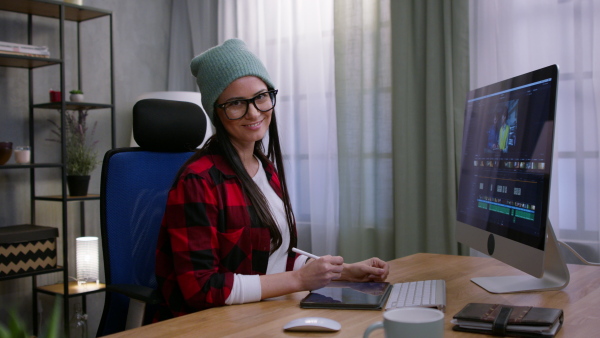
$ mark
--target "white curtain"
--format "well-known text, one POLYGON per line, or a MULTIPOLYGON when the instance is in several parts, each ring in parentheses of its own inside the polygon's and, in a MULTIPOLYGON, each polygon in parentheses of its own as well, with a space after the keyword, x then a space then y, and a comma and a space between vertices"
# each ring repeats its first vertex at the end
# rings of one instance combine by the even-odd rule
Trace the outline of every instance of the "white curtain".
POLYGON ((234 1, 224 0, 218 3, 218 21, 219 43, 234 37, 244 40, 252 51, 263 61, 279 91, 276 110, 285 161, 287 178, 294 210, 298 224, 299 246, 318 255, 337 254, 338 214, 338 184, 333 45, 333 2, 329 0, 244 0, 234 1))
MULTIPOLYGON (((599 135, 600 127, 599 109, 596 102, 600 94, 600 2, 591 0, 496 0, 482 1, 470 0, 470 50, 471 88, 476 88, 552 64, 559 64, 559 76, 553 170, 551 189, 550 219, 559 239, 570 244, 587 260, 599 261, 600 195, 599 135)), ((576 262, 573 258, 567 255, 568 262, 576 262)))

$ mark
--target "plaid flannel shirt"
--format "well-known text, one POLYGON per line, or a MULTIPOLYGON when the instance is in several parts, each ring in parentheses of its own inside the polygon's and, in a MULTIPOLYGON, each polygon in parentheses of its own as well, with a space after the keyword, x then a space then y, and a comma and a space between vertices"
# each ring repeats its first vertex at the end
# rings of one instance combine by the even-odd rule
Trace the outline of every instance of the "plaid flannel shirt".
MULTIPOLYGON (((222 156, 213 154, 203 156, 186 167, 169 192, 167 204, 158 239, 156 254, 156 273, 159 289, 163 296, 164 304, 158 316, 161 319, 182 315, 204 309, 223 305, 231 292, 234 273, 247 275, 254 274, 262 275, 266 273, 271 245, 270 231, 260 223, 250 202, 243 194, 240 181, 222 156)), ((281 197, 282 191, 276 171, 272 163, 263 163, 268 179, 275 192, 281 197)), ((286 270, 292 270, 296 254, 292 252, 288 257, 286 270)))

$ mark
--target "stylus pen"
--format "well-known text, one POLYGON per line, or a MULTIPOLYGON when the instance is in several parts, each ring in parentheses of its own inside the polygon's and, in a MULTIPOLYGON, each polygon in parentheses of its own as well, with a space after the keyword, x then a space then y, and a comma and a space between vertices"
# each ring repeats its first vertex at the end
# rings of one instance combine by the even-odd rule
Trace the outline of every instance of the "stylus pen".
POLYGON ((306 256, 310 258, 312 258, 316 260, 320 258, 320 257, 310 253, 304 251, 296 248, 292 248, 292 251, 306 256))

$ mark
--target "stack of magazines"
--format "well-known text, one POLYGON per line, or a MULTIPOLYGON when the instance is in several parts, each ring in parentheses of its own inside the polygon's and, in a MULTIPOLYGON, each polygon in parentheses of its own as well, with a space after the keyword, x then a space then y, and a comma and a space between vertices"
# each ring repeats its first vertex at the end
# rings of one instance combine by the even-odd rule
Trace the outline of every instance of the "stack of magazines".
POLYGON ((49 58, 50 54, 46 46, 39 46, 20 44, 9 42, 0 41, 0 54, 5 54, 25 56, 38 57, 49 58))
POLYGON ((452 330, 488 334, 486 335, 506 336, 529 337, 554 337, 557 332, 560 328, 564 319, 563 311, 561 309, 534 307, 530 306, 518 306, 499 304, 469 303, 460 311, 454 316, 451 322, 455 325, 452 330))

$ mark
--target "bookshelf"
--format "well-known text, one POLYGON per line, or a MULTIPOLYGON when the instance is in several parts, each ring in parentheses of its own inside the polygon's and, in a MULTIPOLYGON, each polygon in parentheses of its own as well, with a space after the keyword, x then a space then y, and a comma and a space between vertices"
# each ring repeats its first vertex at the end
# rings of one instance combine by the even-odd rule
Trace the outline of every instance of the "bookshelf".
POLYGON ((0 11, 20 13, 26 17, 28 44, 32 44, 34 36, 33 30, 35 17, 42 17, 54 19, 58 28, 59 51, 53 51, 53 57, 39 57, 27 55, 0 53, 0 67, 24 68, 28 70, 29 101, 28 123, 29 135, 29 144, 33 145, 35 140, 34 127, 36 111, 46 109, 60 112, 61 146, 61 161, 57 163, 36 163, 35 158, 35 148, 31 150, 31 164, 8 164, 0 166, 0 170, 23 170, 29 172, 30 197, 31 201, 30 224, 36 225, 36 201, 50 201, 60 205, 62 214, 62 224, 55 224, 59 231, 59 237, 55 240, 62 243, 62 250, 57 253, 58 261, 63 263, 50 269, 35 271, 24 271, 1 277, 0 282, 11 279, 30 278, 32 286, 32 318, 34 335, 38 335, 37 303, 38 293, 53 295, 61 298, 64 336, 70 336, 70 328, 69 299, 73 297, 82 297, 82 304, 85 312, 85 295, 104 291, 105 284, 89 284, 81 286, 69 281, 69 276, 74 274, 75 262, 68 262, 70 241, 75 242, 75 236, 85 236, 85 201, 99 200, 100 196, 96 194, 72 197, 68 195, 66 179, 65 115, 68 110, 88 110, 98 114, 107 114, 110 121, 110 133, 111 147, 115 148, 115 99, 114 88, 113 23, 112 12, 100 9, 51 0, 1 0, 0 11), (99 103, 85 102, 66 102, 68 96, 65 84, 66 73, 65 44, 65 21, 71 21, 76 23, 77 37, 78 88, 82 88, 81 67, 81 47, 79 39, 79 30, 87 20, 108 20, 109 36, 97 38, 107 38, 110 46, 106 57, 110 58, 108 75, 110 88, 110 102, 99 103), (59 67, 60 89, 63 98, 61 102, 33 103, 33 75, 36 70, 44 67, 59 67), (61 174, 61 189, 51 196, 38 196, 36 192, 36 170, 58 170, 61 174), (38 275, 60 273, 64 282, 50 285, 38 285, 38 275), (68 224, 68 210, 73 207, 78 208, 81 216, 79 228, 68 224))

